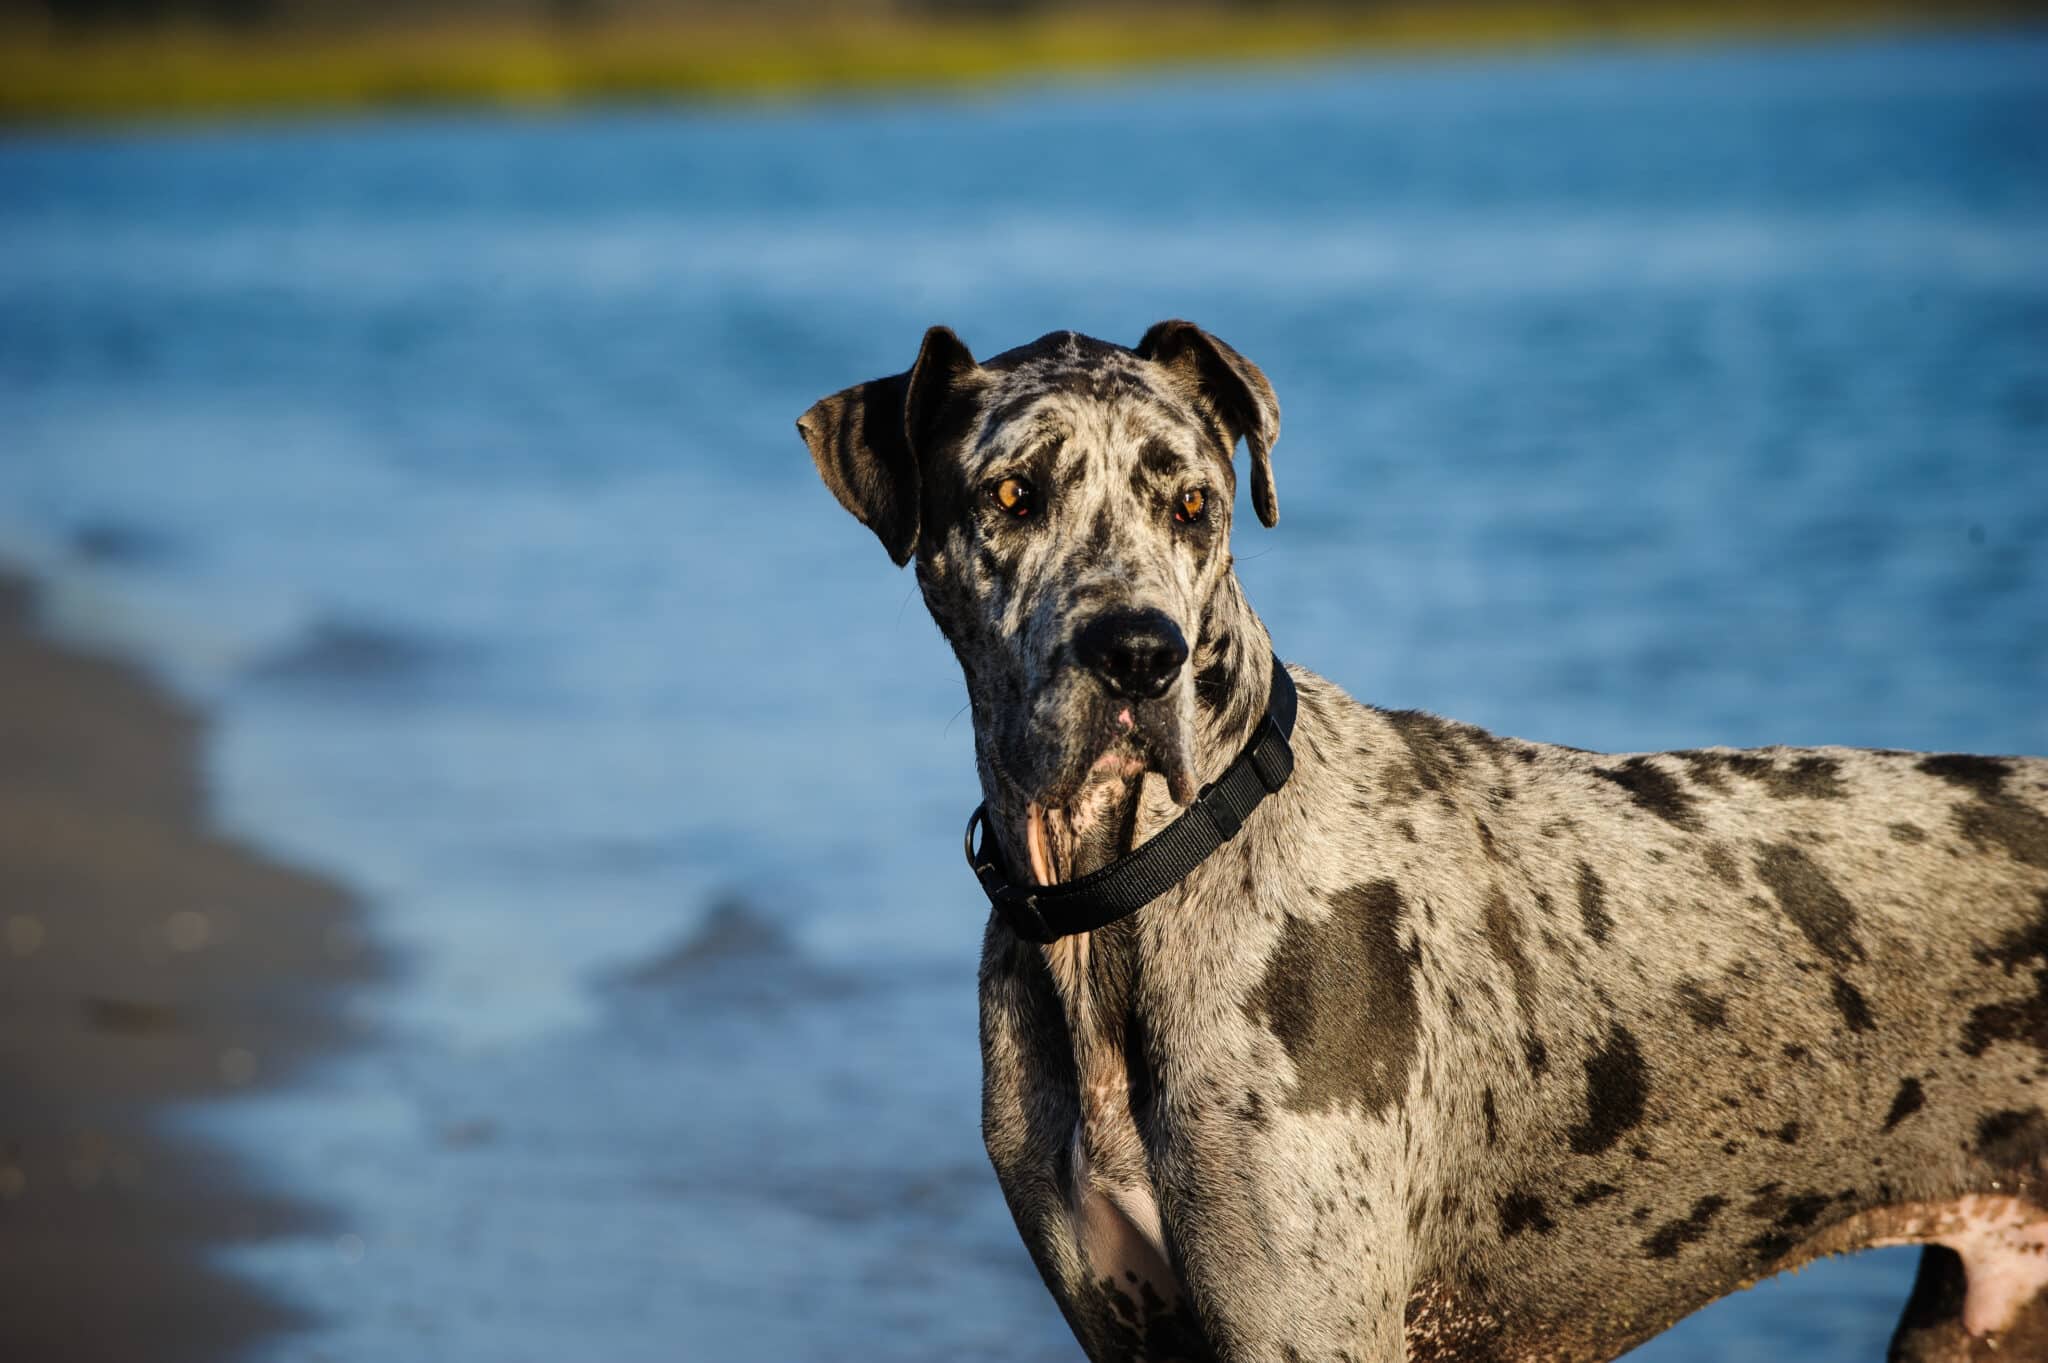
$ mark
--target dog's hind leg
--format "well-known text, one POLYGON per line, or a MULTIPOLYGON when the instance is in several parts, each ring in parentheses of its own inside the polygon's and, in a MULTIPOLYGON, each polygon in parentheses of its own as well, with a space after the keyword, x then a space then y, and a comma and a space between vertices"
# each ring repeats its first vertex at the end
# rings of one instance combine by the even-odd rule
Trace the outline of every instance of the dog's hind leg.
POLYGON ((2036 1247, 2018 1252, 2025 1257, 2010 1263, 1978 1254, 1966 1262, 1964 1255, 1942 1243, 1924 1247, 1916 1281, 1888 1351, 1889 1363, 1987 1363, 1991 1360, 2048 1359, 2048 1287, 2040 1283, 2044 1249, 2036 1247))

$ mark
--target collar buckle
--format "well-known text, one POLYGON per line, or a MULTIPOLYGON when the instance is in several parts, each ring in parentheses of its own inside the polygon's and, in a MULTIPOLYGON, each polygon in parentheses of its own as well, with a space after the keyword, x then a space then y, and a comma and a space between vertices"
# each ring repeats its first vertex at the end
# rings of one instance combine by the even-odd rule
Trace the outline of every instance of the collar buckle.
POLYGON ((1294 765, 1292 749, 1274 717, 1269 712, 1263 720, 1263 732, 1249 754, 1250 765, 1268 794, 1278 793, 1291 776, 1294 765))

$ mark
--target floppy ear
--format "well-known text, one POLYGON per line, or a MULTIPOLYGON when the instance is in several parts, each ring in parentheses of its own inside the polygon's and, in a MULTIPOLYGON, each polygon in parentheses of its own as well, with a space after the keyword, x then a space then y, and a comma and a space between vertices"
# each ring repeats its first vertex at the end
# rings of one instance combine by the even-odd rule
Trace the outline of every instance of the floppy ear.
POLYGON ((1183 385, 1220 418, 1233 439, 1243 438, 1251 458, 1251 499, 1259 520, 1269 528, 1277 524, 1277 502, 1269 455, 1280 431, 1280 410, 1274 391, 1262 371, 1231 347, 1188 321, 1170 320, 1154 324, 1141 339, 1135 353, 1174 372, 1183 385))
POLYGON ((920 439, 930 434, 943 402, 962 377, 978 367, 969 350, 950 329, 937 325, 927 331, 916 362, 908 372, 859 384, 817 401, 796 423, 824 482, 845 509, 874 531, 899 567, 913 556, 919 539, 920 439))

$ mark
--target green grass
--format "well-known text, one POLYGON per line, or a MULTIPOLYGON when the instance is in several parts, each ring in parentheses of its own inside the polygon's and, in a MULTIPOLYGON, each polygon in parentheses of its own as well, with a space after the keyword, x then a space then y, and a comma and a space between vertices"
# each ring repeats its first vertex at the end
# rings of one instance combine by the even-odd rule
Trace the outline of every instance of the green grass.
POLYGON ((560 27, 539 24, 244 33, 192 28, 69 35, 31 28, 0 32, 0 120, 12 122, 194 117, 428 106, 545 107, 591 101, 786 99, 822 94, 972 88, 1025 79, 1088 79, 1141 68, 1280 62, 1355 54, 1525 48, 1589 39, 1651 41, 1986 20, 2041 13, 2041 4, 1901 5, 1852 0, 1780 0, 1776 2, 1599 4, 1561 0, 1447 5, 1400 1, 1363 11, 1282 6, 1226 9, 1126 6, 971 19, 884 17, 771 21, 741 18, 560 27))

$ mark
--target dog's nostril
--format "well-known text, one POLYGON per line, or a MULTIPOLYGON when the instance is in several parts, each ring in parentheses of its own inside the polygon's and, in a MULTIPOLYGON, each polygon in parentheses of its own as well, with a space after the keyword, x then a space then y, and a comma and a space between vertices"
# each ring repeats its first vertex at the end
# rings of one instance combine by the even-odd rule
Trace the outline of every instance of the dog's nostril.
POLYGON ((1117 695, 1149 700, 1165 693, 1189 655, 1186 641, 1175 623, 1160 610, 1110 610, 1093 617, 1075 637, 1076 659, 1117 695))

